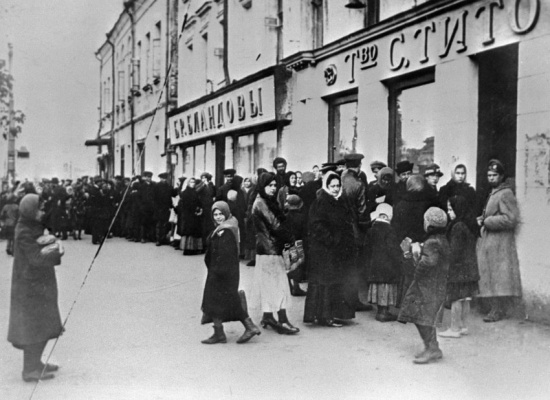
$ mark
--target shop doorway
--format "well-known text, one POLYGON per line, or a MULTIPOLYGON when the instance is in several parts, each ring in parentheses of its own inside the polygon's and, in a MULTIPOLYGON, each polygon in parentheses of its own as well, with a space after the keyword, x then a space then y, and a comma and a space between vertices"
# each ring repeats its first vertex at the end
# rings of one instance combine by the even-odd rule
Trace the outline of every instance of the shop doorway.
POLYGON ((486 168, 489 160, 495 158, 503 162, 505 166, 507 176, 511 179, 515 178, 516 156, 517 146, 516 142, 517 130, 517 92, 518 70, 518 43, 477 54, 474 58, 478 64, 478 143, 476 188, 481 197, 485 199, 489 189, 487 182, 487 172, 486 168))

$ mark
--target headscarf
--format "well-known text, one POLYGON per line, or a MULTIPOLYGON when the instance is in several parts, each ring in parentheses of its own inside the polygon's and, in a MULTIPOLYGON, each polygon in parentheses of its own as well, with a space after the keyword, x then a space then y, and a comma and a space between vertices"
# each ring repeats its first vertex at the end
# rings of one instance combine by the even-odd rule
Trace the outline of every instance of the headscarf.
MULTIPOLYGON (((333 171, 330 171, 324 175, 323 178, 323 190, 332 197, 333 197, 328 188, 328 185, 330 181, 331 180, 335 177, 340 183, 341 184, 341 177, 337 173, 333 171)), ((340 190, 338 194, 335 198, 338 199, 342 194, 342 185, 341 185, 340 190)))
POLYGON ((211 216, 215 226, 216 222, 213 218, 213 214, 216 209, 222 212, 226 219, 225 221, 218 225, 216 227, 211 235, 212 236, 216 234, 220 231, 224 229, 229 229, 233 233, 235 238, 237 242, 237 249, 239 248, 240 238, 238 223, 237 219, 231 215, 229 206, 226 202, 222 201, 218 201, 213 204, 211 211, 211 216))
POLYGON ((415 175, 411 175, 407 180, 406 185, 406 190, 409 192, 421 192, 424 188, 426 183, 425 178, 420 175, 416 174, 415 175))
POLYGON ((40 197, 36 194, 26 194, 22 199, 19 205, 19 212, 21 219, 32 220, 36 220, 36 215, 39 210, 40 206, 40 197))
POLYGON ((284 184, 288 187, 290 188, 291 186, 290 182, 290 178, 292 175, 296 176, 296 173, 292 171, 287 171, 284 176, 284 184))
POLYGON ((467 181, 467 169, 465 165, 461 163, 457 163, 451 170, 451 177, 453 182, 457 184, 458 184, 455 179, 455 174, 456 170, 460 168, 464 169, 465 173, 465 178, 463 182, 464 183, 468 182, 467 181))
POLYGON ((265 189, 271 182, 276 181, 276 175, 271 172, 266 172, 261 175, 259 179, 257 188, 259 196, 265 201, 269 209, 280 221, 284 221, 285 217, 283 212, 280 208, 278 203, 276 194, 270 197, 266 195, 265 189))

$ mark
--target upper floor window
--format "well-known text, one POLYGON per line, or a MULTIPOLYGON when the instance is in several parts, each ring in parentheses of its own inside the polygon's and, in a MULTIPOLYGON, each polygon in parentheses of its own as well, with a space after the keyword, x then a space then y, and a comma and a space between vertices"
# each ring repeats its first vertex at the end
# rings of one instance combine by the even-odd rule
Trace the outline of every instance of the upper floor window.
POLYGON ((155 26, 155 37, 153 40, 153 52, 152 75, 153 79, 158 79, 161 75, 161 56, 162 58, 161 51, 161 24, 159 21, 155 26))

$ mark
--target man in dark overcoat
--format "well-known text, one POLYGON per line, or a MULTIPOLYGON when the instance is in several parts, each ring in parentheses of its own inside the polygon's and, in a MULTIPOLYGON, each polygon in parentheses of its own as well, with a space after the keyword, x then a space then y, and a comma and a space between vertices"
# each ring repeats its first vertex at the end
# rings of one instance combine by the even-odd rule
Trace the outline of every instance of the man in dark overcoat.
POLYGON ((177 192, 168 181, 169 176, 168 173, 162 173, 158 175, 159 180, 154 187, 153 195, 154 203, 154 216, 156 227, 156 245, 160 246, 169 242, 167 235, 170 229, 169 223, 170 211, 173 206, 172 198, 177 195, 177 192))
POLYGON ((142 243, 155 240, 155 230, 154 207, 154 188, 155 184, 152 180, 153 173, 149 171, 145 171, 142 175, 142 182, 138 189, 139 197, 140 214, 141 224, 140 239, 142 243))

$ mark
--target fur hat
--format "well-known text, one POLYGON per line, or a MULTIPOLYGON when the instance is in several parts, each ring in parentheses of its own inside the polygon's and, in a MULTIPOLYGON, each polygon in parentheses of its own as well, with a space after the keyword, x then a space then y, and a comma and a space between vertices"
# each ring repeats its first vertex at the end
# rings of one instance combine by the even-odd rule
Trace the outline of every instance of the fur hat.
POLYGON ((445 174, 442 173, 438 164, 432 163, 426 167, 424 174, 425 177, 431 175, 436 175, 440 177, 441 177, 445 174))
POLYGON ((441 228, 445 228, 447 225, 447 215, 441 208, 437 207, 431 207, 425 212, 424 217, 425 225, 428 227, 441 228))
POLYGON ((289 195, 286 200, 286 208, 290 210, 298 210, 302 208, 303 206, 303 202, 301 198, 297 195, 289 195))
POLYGON ((400 161, 396 166, 396 172, 398 175, 405 172, 412 171, 414 167, 414 163, 409 162, 408 160, 403 160, 405 161, 400 161))

